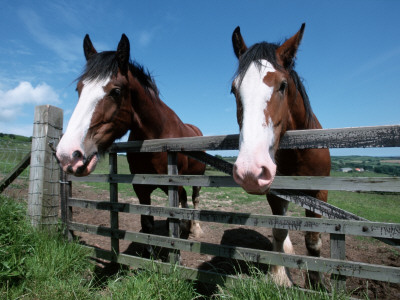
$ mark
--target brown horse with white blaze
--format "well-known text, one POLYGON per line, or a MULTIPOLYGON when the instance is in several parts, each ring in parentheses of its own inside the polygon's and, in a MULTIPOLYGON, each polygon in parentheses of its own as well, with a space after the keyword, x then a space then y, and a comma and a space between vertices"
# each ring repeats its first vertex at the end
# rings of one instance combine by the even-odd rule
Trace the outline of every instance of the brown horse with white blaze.
MULTIPOLYGON (((232 91, 236 97, 237 109, 237 118, 240 130, 239 154, 234 165, 233 174, 235 180, 247 193, 266 194, 272 211, 274 215, 285 215, 288 207, 288 202, 268 193, 270 187, 276 174, 290 176, 329 176, 331 163, 329 149, 298 149, 282 150, 278 149, 280 140, 287 130, 318 129, 322 128, 312 110, 307 94, 299 76, 294 69, 295 56, 304 32, 305 24, 303 24, 298 32, 281 45, 264 42, 255 44, 248 49, 238 27, 233 32, 232 41, 235 54, 239 60, 239 66, 232 84, 232 91)), ((288 230, 278 229, 273 229, 273 251, 293 253, 293 249, 288 234, 288 230)), ((305 242, 309 255, 316 257, 320 256, 321 242, 320 233, 312 232, 305 232, 305 242)), ((293 285, 287 270, 281 266, 271 266, 271 278, 279 284, 289 286, 293 285)), ((320 273, 309 271, 306 283, 315 286, 321 284, 322 279, 320 273)), ((327 201, 327 191, 319 190, 303 191, 323 201, 327 201)), ((306 210, 306 217, 320 217, 322 216, 306 210)))
MULTIPOLYGON (((195 126, 183 123, 179 117, 160 99, 158 90, 151 76, 138 64, 130 61, 130 44, 128 38, 123 34, 118 45, 117 51, 106 51, 98 53, 87 34, 84 39, 84 53, 87 61, 85 70, 78 80, 77 89, 79 96, 78 103, 72 115, 67 128, 57 147, 56 155, 63 170, 76 176, 87 176, 94 170, 99 159, 99 154, 104 153, 116 139, 120 138, 130 129, 129 141, 138 140, 202 136, 201 131, 195 126)), ((131 174, 167 174, 167 153, 128 153, 127 157, 131 174)), ((182 174, 203 175, 205 170, 205 165, 184 155, 178 154, 178 173, 182 174)), ((167 186, 142 185, 133 185, 135 191, 141 204, 149 205, 151 201, 151 193, 158 187, 167 193, 167 186)), ((146 233, 151 233, 154 225, 154 216, 141 216, 142 231, 146 233)), ((187 207, 187 196, 184 187, 178 187, 179 199, 182 207, 187 207)), ((192 222, 190 230, 194 236, 202 235, 202 231, 198 222, 192 222)), ((194 208, 198 209, 198 199, 200 187, 193 187, 192 197, 194 208)))

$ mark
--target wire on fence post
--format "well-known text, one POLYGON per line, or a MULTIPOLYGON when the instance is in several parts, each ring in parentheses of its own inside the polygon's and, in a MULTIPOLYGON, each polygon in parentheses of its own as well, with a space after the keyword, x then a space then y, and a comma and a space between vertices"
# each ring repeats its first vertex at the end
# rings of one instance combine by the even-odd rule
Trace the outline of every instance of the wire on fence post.
MULTIPOLYGON (((111 237, 111 249, 116 259, 119 253, 119 240, 116 233, 119 228, 118 212, 111 209, 110 212, 110 224, 112 232, 111 237)), ((109 153, 109 171, 110 177, 118 173, 117 162, 117 153, 109 153)), ((110 204, 118 203, 118 183, 114 183, 110 181, 110 204)))
MULTIPOLYGON (((178 175, 177 158, 177 152, 168 152, 168 175, 178 175)), ((178 186, 168 186, 168 191, 169 207, 179 207, 179 203, 178 186)), ((179 238, 179 219, 171 218, 169 220, 169 236, 175 238, 179 238)), ((179 250, 174 250, 174 249, 169 252, 169 261, 174 264, 179 263, 180 259, 180 254, 179 250)))

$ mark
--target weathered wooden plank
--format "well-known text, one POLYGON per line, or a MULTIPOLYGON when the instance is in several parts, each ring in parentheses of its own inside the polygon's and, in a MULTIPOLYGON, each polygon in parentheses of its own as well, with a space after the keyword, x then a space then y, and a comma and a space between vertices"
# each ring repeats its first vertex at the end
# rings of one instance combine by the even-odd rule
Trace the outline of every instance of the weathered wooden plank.
POLYGON ((159 139, 140 141, 136 141, 117 143, 113 144, 109 150, 111 152, 155 152, 178 151, 192 151, 215 150, 234 150, 238 149, 238 137, 237 133, 232 135, 216 136, 188 137, 184 138, 159 139))
POLYGON ((349 262, 340 260, 332 259, 311 257, 299 255, 292 255, 269 251, 265 251, 231 246, 219 245, 208 243, 146 234, 129 232, 122 230, 112 232, 111 228, 100 227, 93 225, 73 223, 71 225, 75 230, 107 236, 113 234, 117 235, 125 240, 155 245, 163 247, 188 251, 213 255, 252 262, 276 265, 282 265, 291 268, 296 268, 322 272, 332 274, 338 274, 348 276, 385 281, 395 283, 400 283, 400 268, 383 266, 356 262, 349 262))
MULTIPOLYGON (((286 190, 272 190, 269 192, 284 200, 289 201, 298 205, 306 209, 314 212, 323 216, 330 218, 338 219, 355 220, 359 220, 368 221, 367 219, 363 218, 339 208, 319 200, 319 199, 310 196, 299 191, 296 192, 296 194, 290 191, 286 190)), ((394 240, 383 238, 377 237, 375 238, 385 243, 396 247, 400 249, 400 239, 392 239, 394 240)))
MULTIPOLYGON (((87 176, 82 177, 78 177, 68 174, 67 176, 67 180, 73 181, 76 182, 99 182, 110 183, 110 174, 91 174, 87 176)), ((116 176, 118 175, 114 175, 112 176, 116 176)))
POLYGON ((133 175, 123 175, 113 176, 110 180, 117 181, 122 183, 137 184, 167 185, 170 186, 191 186, 214 187, 239 187, 234 181, 232 177, 228 176, 213 176, 191 175, 172 175, 138 174, 133 175))
POLYGON ((349 128, 331 129, 303 130, 290 132, 290 134, 286 135, 281 139, 280 148, 285 149, 295 148, 299 149, 312 148, 358 148, 381 147, 400 147, 400 125, 390 125, 386 126, 354 127, 349 128))
MULTIPOLYGON (((167 161, 168 165, 167 167, 168 171, 168 175, 178 175, 178 165, 177 167, 178 160, 177 153, 172 152, 168 152, 167 157, 167 161)), ((179 202, 178 187, 173 185, 168 185, 168 194, 169 206, 172 208, 179 208, 179 202)), ((173 218, 169 218, 169 236, 173 238, 179 237, 179 219, 173 218)), ((169 252, 169 262, 175 264, 180 262, 180 252, 173 250, 169 252)))
POLYGON ((68 225, 71 220, 72 222, 72 213, 73 215, 72 207, 68 205, 69 201, 69 199, 72 195, 72 184, 71 182, 67 180, 67 175, 60 167, 60 203, 61 219, 64 225, 65 225, 64 232, 64 236, 69 240, 67 241, 72 241, 74 237, 73 235, 73 231, 69 230, 68 225))
MULTIPOLYGON (((271 188, 273 189, 302 190, 330 190, 347 191, 368 192, 372 191, 383 192, 400 192, 400 177, 332 177, 310 176, 276 176, 271 188)), ((69 178, 75 181, 98 182, 107 182, 137 184, 167 185, 182 186, 222 187, 239 187, 231 176, 211 176, 189 175, 176 175, 136 174, 132 175, 124 174, 97 174, 88 176, 84 178, 71 176, 69 178)))
MULTIPOLYGON (((117 154, 112 152, 109 156, 109 172, 111 176, 118 173, 117 162, 117 154)), ((110 182, 110 203, 114 203, 112 204, 118 203, 118 183, 116 183, 112 182, 111 184, 110 182)), ((116 211, 110 210, 110 220, 111 228, 116 231, 119 227, 119 220, 118 211, 116 211)), ((116 254, 119 253, 119 239, 113 236, 111 236, 111 246, 112 252, 116 254)))
POLYGON ((197 152, 192 151, 188 152, 180 152, 199 161, 205 164, 211 165, 212 166, 218 170, 223 172, 231 176, 233 175, 233 164, 209 154, 205 152, 197 152))
POLYGON ((344 219, 359 220, 363 220, 363 218, 327 203, 303 193, 296 192, 296 193, 286 190, 270 190, 270 193, 277 197, 294 203, 306 209, 331 219, 344 219))
MULTIPOLYGON (((330 257, 334 259, 344 260, 346 259, 345 246, 345 235, 339 234, 330 234, 330 257)), ((340 274, 340 271, 339 274, 332 274, 331 279, 335 290, 344 291, 345 291, 346 283, 346 277, 340 274)))
MULTIPOLYGON (((280 144, 280 149, 290 149, 295 148, 299 149, 312 148, 355 148, 378 147, 400 147, 400 125, 389 125, 387 126, 360 127, 331 129, 300 130, 286 132, 282 138, 280 144)), ((183 138, 138 141, 118 143, 111 146, 110 152, 154 152, 177 151, 192 151, 215 150, 237 150, 239 135, 235 134, 234 135, 210 136, 183 138)))
POLYGON ((366 192, 374 191, 385 192, 400 192, 400 177, 332 177, 310 176, 277 176, 271 186, 272 189, 278 189, 311 190, 330 190, 343 191, 366 192))
POLYGON ((220 211, 171 208, 149 205, 145 205, 122 203, 113 204, 107 201, 99 201, 71 198, 69 198, 69 206, 92 209, 109 210, 115 210, 120 212, 136 214, 149 215, 160 217, 172 217, 187 220, 195 220, 207 222, 223 223, 237 225, 256 226, 260 227, 286 229, 290 230, 320 232, 353 235, 371 237, 381 237, 393 239, 400 239, 400 224, 394 223, 373 222, 365 221, 331 219, 279 216, 254 214, 244 213, 237 213, 220 211))
POLYGON ((2 193, 8 186, 10 184, 29 166, 31 157, 31 153, 29 151, 24 157, 14 168, 0 183, 0 193, 2 193))

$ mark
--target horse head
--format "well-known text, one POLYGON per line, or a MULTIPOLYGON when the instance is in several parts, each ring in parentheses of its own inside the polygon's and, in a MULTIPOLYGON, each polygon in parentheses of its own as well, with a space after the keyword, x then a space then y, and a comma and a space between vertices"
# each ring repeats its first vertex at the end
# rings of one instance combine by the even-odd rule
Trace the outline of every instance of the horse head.
POLYGON ((233 173, 235 181, 249 193, 264 194, 269 190, 277 171, 275 156, 281 138, 286 130, 290 129, 294 110, 305 109, 297 106, 296 98, 300 97, 298 89, 297 76, 293 76, 294 59, 304 31, 305 23, 298 32, 281 45, 272 44, 264 42, 256 44, 248 49, 238 27, 233 31, 232 41, 235 54, 239 60, 239 66, 232 84, 232 93, 236 96, 237 110, 237 119, 240 130, 239 154, 234 165, 233 173))
POLYGON ((79 99, 76 107, 70 119, 66 130, 57 147, 56 155, 63 170, 76 176, 86 176, 94 170, 101 154, 112 144, 114 140, 121 137, 128 131, 132 116, 131 94, 129 88, 129 82, 132 81, 130 71, 130 46, 128 38, 123 34, 116 51, 106 51, 98 53, 94 47, 88 35, 85 36, 83 45, 86 62, 85 72, 78 78, 77 89, 79 99))

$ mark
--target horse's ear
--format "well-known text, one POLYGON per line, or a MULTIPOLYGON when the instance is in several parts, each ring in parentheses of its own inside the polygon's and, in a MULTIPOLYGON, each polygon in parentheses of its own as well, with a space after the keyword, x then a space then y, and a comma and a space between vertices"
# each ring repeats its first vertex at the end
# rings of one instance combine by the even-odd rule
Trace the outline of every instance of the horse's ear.
POLYGON ((93 55, 97 53, 97 52, 92 43, 88 34, 86 34, 84 39, 83 46, 84 50, 84 54, 87 61, 92 55, 93 55))
POLYGON ((247 47, 244 41, 240 32, 240 28, 241 27, 237 26, 232 35, 232 42, 235 54, 238 59, 247 51, 247 47))
POLYGON ((128 71, 129 64, 130 50, 130 45, 129 40, 125 34, 122 34, 122 36, 120 42, 119 42, 116 54, 119 68, 121 73, 124 75, 126 75, 128 71))
POLYGON ((301 42, 305 27, 305 23, 303 23, 299 31, 293 36, 286 41, 277 49, 277 53, 278 57, 282 60, 283 66, 285 68, 290 68, 293 64, 300 42, 301 42))

